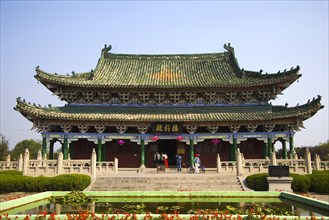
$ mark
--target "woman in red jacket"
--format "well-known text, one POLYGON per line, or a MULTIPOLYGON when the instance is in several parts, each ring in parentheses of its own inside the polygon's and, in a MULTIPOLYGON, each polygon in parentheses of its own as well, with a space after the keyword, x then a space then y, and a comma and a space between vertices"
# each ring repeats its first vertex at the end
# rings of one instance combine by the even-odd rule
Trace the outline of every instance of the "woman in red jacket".
POLYGON ((167 154, 164 153, 162 156, 163 156, 163 159, 165 167, 168 168, 169 167, 168 162, 168 158, 167 154))

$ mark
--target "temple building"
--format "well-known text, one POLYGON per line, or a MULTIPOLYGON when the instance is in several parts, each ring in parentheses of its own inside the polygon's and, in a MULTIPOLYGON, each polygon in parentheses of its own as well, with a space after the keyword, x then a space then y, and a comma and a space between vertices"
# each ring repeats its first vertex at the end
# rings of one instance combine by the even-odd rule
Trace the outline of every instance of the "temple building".
POLYGON ((203 164, 207 167, 215 167, 218 153, 222 161, 234 161, 237 147, 246 159, 266 158, 274 151, 274 142, 281 142, 283 157, 287 158, 288 153, 294 151, 294 134, 303 128, 303 121, 309 119, 322 108, 320 95, 304 104, 291 107, 284 105, 272 105, 270 101, 275 99, 294 82, 300 78, 299 66, 281 72, 268 74, 262 71, 251 71, 240 68, 232 46, 224 44, 225 52, 204 54, 146 55, 119 54, 111 53, 111 46, 104 46, 95 69, 87 72, 60 75, 46 72, 37 67, 35 78, 51 92, 67 103, 62 107, 42 106, 29 103, 19 97, 15 109, 28 119, 42 136, 42 154, 51 159, 54 157, 54 142, 61 142, 64 159, 88 159, 95 148, 98 161, 113 161, 114 158, 118 158, 120 168, 154 167, 154 153, 166 153, 169 158, 169 166, 175 166, 175 154, 182 155, 184 167, 189 165, 196 153, 200 154, 203 164))

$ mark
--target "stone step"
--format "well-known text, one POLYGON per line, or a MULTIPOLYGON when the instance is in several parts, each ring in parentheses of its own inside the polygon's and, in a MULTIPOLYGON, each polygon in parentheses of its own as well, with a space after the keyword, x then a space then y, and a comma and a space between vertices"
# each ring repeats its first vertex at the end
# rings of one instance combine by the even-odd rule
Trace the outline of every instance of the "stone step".
POLYGON ((128 177, 121 178, 123 177, 113 177, 115 176, 107 177, 97 177, 97 180, 100 181, 106 181, 110 180, 121 181, 128 180, 141 181, 156 180, 156 181, 165 179, 172 180, 198 180, 202 181, 207 180, 211 181, 216 180, 235 180, 237 179, 236 175, 235 177, 225 177, 227 176, 219 177, 212 177, 197 175, 198 176, 184 177, 185 176, 179 177, 172 177, 168 176, 156 177, 141 177, 137 178, 133 177, 126 178, 128 177))
MULTIPOLYGON (((231 188, 223 187, 219 187, 215 188, 211 187, 198 187, 182 186, 178 186, 174 188, 167 186, 169 187, 143 187, 145 188, 139 187, 137 191, 160 191, 158 190, 165 191, 242 191, 242 188, 237 186, 238 187, 229 187, 231 188)), ((93 191, 136 191, 136 187, 130 187, 126 186, 128 187, 121 187, 101 188, 93 188, 93 191)))
POLYGON ((137 187, 136 186, 128 185, 122 186, 118 185, 104 186, 96 186, 92 188, 96 189, 115 188, 132 188, 136 189, 137 188, 138 190, 144 188, 160 188, 158 187, 165 188, 176 188, 174 189, 181 187, 190 187, 204 189, 204 190, 210 188, 217 188, 215 189, 222 188, 229 189, 233 188, 237 188, 241 189, 241 186, 237 185, 230 185, 220 186, 222 185, 216 186, 201 186, 185 184, 182 184, 178 185, 145 185, 137 187))
POLYGON ((163 178, 164 176, 167 178, 180 178, 178 179, 187 178, 205 178, 209 179, 216 178, 224 178, 222 177, 229 178, 237 178, 237 176, 236 175, 218 174, 187 174, 177 173, 171 174, 164 173, 160 174, 150 174, 146 175, 140 174, 135 174, 135 176, 131 175, 130 176, 126 175, 115 175, 117 174, 112 175, 102 176, 98 176, 97 179, 108 178, 123 178, 123 179, 127 177, 136 179, 141 178, 145 179, 146 178, 163 178))
POLYGON ((204 174, 182 173, 177 173, 175 170, 175 173, 153 173, 140 174, 136 173, 124 174, 122 172, 116 175, 100 176, 97 177, 91 188, 92 191, 137 191, 135 190, 144 191, 148 190, 155 191, 242 191, 243 189, 236 175, 228 174, 204 174))
POLYGON ((118 181, 96 182, 98 186, 105 186, 111 184, 130 185, 132 182, 135 186, 139 185, 143 185, 148 184, 148 185, 153 184, 164 185, 169 183, 172 185, 184 183, 187 184, 200 184, 205 183, 208 185, 221 185, 228 184, 228 185, 232 184, 237 183, 237 180, 233 181, 220 180, 216 181, 210 181, 212 182, 206 181, 195 180, 193 181, 178 181, 180 180, 174 181, 167 180, 165 181, 153 181, 137 182, 133 181, 129 182, 129 181, 126 182, 118 181))
POLYGON ((122 185, 129 185, 134 184, 135 186, 140 185, 149 185, 153 184, 162 185, 171 184, 169 185, 183 184, 181 183, 193 185, 200 184, 206 184, 210 186, 215 185, 213 186, 220 185, 226 185, 239 184, 238 181, 239 180, 231 181, 218 181, 214 182, 196 181, 169 181, 165 180, 167 181, 163 181, 157 182, 159 181, 141 182, 133 182, 135 181, 129 182, 123 182, 109 181, 105 183, 106 182, 96 182, 96 184, 100 186, 115 185, 117 184, 122 185))
POLYGON ((156 185, 146 185, 137 187, 132 185, 128 186, 129 185, 123 186, 118 185, 114 186, 115 185, 103 187, 104 186, 96 186, 92 188, 95 189, 100 189, 98 190, 105 189, 120 189, 127 188, 136 190, 137 188, 137 191, 143 189, 147 189, 164 188, 179 189, 177 188, 187 187, 197 189, 207 190, 208 189, 240 189, 241 191, 241 186, 237 185, 216 186, 204 186, 190 185, 182 184, 180 185, 160 185, 162 186, 156 185))
POLYGON ((169 182, 172 184, 184 182, 201 183, 213 184, 217 184, 234 183, 238 181, 237 179, 223 179, 219 180, 211 179, 213 180, 201 179, 158 179, 136 180, 130 179, 132 180, 126 179, 125 180, 119 179, 110 179, 108 180, 100 180, 96 182, 99 184, 119 183, 123 184, 127 183, 142 184, 146 184, 157 183, 161 184, 163 181, 163 183, 167 183, 169 182))

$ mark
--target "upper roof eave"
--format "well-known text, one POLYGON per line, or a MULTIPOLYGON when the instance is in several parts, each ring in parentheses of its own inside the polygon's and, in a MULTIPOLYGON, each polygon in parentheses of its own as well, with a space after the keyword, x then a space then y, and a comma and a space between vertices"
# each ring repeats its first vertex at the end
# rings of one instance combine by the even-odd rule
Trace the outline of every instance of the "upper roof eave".
POLYGON ((53 73, 46 72, 36 67, 36 73, 35 78, 43 84, 50 90, 49 86, 52 87, 62 86, 80 88, 89 88, 118 89, 122 88, 129 89, 152 89, 156 88, 181 89, 192 88, 190 89, 199 88, 216 88, 220 89, 239 88, 246 88, 262 86, 266 86, 285 83, 289 85, 302 76, 299 73, 298 75, 299 67, 286 72, 271 74, 259 74, 258 79, 261 79, 261 82, 255 83, 253 81, 255 78, 256 72, 249 71, 245 71, 246 73, 245 78, 251 81, 246 83, 234 84, 235 83, 221 85, 217 84, 210 84, 202 86, 181 85, 177 86, 167 85, 152 85, 154 84, 136 85, 133 84, 129 85, 111 85, 98 83, 98 84, 93 83, 92 79, 90 79, 93 73, 92 71, 90 72, 77 73, 70 75, 58 75, 57 73, 51 74, 53 73), (267 80, 270 79, 271 81, 267 80))

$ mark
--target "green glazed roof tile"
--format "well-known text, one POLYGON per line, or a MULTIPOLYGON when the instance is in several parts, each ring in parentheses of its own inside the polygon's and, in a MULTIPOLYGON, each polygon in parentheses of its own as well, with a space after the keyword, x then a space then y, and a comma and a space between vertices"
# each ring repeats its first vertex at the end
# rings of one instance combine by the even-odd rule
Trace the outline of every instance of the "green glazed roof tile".
POLYGON ((182 55, 135 55, 117 54, 109 53, 101 56, 94 72, 79 73, 67 76, 47 73, 37 68, 35 77, 41 82, 47 86, 48 83, 64 86, 75 87, 98 88, 116 88, 120 89, 129 88, 141 89, 164 88, 172 89, 189 88, 241 88, 263 86, 267 86, 279 83, 290 84, 301 76, 299 73, 299 67, 281 73, 273 74, 261 74, 256 72, 240 69, 234 54, 230 52, 222 53, 200 54, 182 55))

